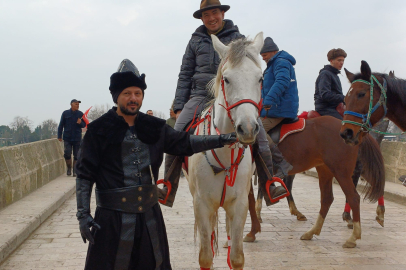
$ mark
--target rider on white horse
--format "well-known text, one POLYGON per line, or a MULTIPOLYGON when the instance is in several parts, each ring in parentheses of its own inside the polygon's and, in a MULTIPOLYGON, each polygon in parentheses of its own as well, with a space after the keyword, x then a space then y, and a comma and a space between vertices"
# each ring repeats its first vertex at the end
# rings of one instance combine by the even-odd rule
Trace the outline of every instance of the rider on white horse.
MULTIPOLYGON (((223 43, 227 44, 233 40, 244 37, 231 20, 224 20, 224 14, 231 6, 221 4, 219 0, 201 0, 200 9, 193 14, 194 18, 202 20, 203 25, 197 28, 193 34, 184 54, 175 97, 174 110, 177 116, 177 121, 174 129, 179 131, 184 129, 192 120, 197 115, 202 112, 206 105, 208 96, 207 85, 215 76, 220 62, 219 54, 214 50, 210 34, 216 35, 223 43)), ((166 205, 172 207, 175 197, 179 181, 181 170, 181 159, 167 154, 165 162, 165 178, 171 183, 172 189, 166 201, 166 205), (170 173, 168 175, 169 168, 172 168, 170 173)), ((269 170, 272 175, 272 161, 270 151, 267 140, 258 140, 260 152, 257 158, 264 160, 261 162, 256 162, 257 166, 265 167, 261 170, 269 170)), ((272 198, 277 198, 282 196, 287 193, 284 187, 272 184, 269 189, 272 198)), ((258 121, 259 127, 259 132, 263 138, 267 138, 261 121, 258 121)), ((268 177, 260 177, 260 183, 264 188, 268 177)), ((267 193, 264 191, 266 200, 268 205, 270 204, 267 193)), ((161 196, 167 192, 165 187, 161 196)))

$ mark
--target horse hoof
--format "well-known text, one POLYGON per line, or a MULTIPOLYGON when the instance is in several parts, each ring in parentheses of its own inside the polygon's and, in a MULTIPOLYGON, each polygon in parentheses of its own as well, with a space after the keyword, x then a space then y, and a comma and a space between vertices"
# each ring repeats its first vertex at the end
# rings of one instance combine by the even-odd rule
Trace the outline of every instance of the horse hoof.
POLYGON ((343 221, 349 222, 351 221, 352 223, 352 218, 350 213, 349 212, 345 212, 345 210, 342 215, 343 221))
POLYGON ((304 234, 303 234, 300 239, 301 240, 311 240, 313 238, 313 234, 308 232, 304 234))
POLYGON ((307 219, 304 215, 300 216, 298 214, 297 219, 297 220, 302 221, 307 221, 307 219))
POLYGON ((356 247, 356 243, 351 243, 353 242, 346 241, 345 245, 344 243, 342 247, 345 248, 355 248, 356 247))
POLYGON ((384 227, 384 220, 380 219, 377 215, 376 217, 376 221, 383 227, 384 227))
POLYGON ((227 240, 223 246, 223 248, 228 248, 228 242, 227 240))
POLYGON ((253 235, 250 233, 249 233, 244 237, 243 242, 254 242, 256 239, 255 235, 253 235))

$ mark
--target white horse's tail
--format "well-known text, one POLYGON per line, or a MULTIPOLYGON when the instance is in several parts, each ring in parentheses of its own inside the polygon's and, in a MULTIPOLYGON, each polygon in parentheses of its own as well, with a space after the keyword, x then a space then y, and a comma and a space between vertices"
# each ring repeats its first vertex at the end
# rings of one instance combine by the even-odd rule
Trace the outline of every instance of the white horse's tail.
MULTIPOLYGON (((218 209, 215 213, 214 217, 214 221, 215 227, 213 232, 211 241, 212 245, 212 248, 214 255, 218 255, 218 225, 219 221, 218 216, 218 209)), ((196 246, 196 241, 198 226, 195 218, 194 229, 194 243, 196 246)))

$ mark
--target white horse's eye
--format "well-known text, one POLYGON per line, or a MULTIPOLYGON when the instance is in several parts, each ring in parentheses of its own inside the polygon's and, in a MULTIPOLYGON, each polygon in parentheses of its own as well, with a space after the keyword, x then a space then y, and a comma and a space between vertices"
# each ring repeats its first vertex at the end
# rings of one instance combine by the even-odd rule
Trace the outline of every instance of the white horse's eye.
POLYGON ((227 78, 224 78, 225 83, 227 83, 228 85, 229 82, 227 78))

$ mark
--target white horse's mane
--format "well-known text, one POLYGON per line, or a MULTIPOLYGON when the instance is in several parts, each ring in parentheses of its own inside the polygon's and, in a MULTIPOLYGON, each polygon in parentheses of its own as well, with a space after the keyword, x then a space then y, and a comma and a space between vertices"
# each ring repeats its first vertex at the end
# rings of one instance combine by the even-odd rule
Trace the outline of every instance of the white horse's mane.
POLYGON ((216 77, 211 80, 207 85, 208 95, 216 99, 219 93, 221 83, 222 73, 221 68, 226 62, 230 64, 231 67, 237 67, 242 64, 244 57, 248 57, 250 59, 261 69, 261 65, 258 56, 252 54, 247 48, 254 43, 246 38, 242 38, 233 41, 228 45, 229 49, 226 57, 221 60, 217 73, 216 77))

